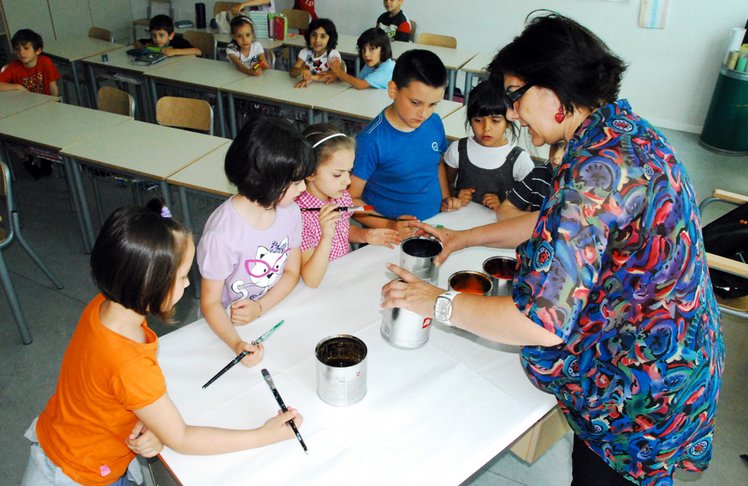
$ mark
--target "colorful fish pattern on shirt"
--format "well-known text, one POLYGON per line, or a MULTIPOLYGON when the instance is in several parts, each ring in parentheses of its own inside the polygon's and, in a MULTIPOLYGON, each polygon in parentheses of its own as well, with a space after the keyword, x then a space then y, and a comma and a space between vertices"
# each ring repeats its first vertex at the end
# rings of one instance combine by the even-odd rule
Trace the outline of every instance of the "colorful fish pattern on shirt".
POLYGON ((650 124, 633 113, 627 101, 621 100, 597 109, 580 125, 554 178, 551 193, 543 205, 532 238, 518 247, 518 267, 513 296, 518 309, 539 325, 561 337, 565 343, 554 347, 524 347, 521 360, 531 381, 541 389, 554 394, 576 434, 610 466, 631 481, 646 485, 671 485, 675 466, 688 470, 703 470, 710 462, 715 413, 724 360, 724 348, 719 311, 708 274, 695 195, 685 169, 665 140, 650 124))

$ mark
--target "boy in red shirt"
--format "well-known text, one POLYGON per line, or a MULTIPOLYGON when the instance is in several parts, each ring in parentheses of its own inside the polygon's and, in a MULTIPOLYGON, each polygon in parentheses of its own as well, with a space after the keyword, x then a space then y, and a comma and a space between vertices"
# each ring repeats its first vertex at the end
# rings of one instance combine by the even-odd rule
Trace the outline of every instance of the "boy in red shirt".
MULTIPOLYGON (((55 96, 59 96, 57 81, 60 75, 50 58, 42 54, 43 42, 41 35, 29 29, 21 29, 15 33, 12 39, 12 45, 16 54, 16 60, 12 61, 0 74, 0 91, 15 90, 27 90, 32 92, 55 96)), ((52 171, 51 161, 43 159, 37 159, 29 148, 15 147, 10 150, 20 157, 25 152, 24 166, 35 179, 50 175, 52 171)))

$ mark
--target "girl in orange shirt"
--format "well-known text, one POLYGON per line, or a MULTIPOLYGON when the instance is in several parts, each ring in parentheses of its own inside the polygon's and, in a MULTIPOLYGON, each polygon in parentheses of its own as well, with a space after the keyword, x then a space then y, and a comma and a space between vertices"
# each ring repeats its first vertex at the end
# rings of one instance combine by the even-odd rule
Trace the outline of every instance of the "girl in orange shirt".
MULTIPOLYGON (((89 484, 96 485, 127 484, 128 466, 137 453, 149 458, 159 453, 164 444, 183 454, 216 454, 257 447, 293 438, 295 434, 286 422, 293 420, 300 426, 302 418, 293 408, 268 420, 258 429, 233 430, 187 425, 166 392, 165 379, 156 359, 158 337, 146 324, 145 314, 154 314, 168 321, 189 283, 188 276, 195 250, 191 235, 183 225, 171 218, 169 210, 157 198, 147 205, 117 209, 104 224, 91 254, 92 277, 100 292, 86 307, 64 355, 56 389, 43 411, 25 433, 33 445, 22 484, 89 484)), ((250 358, 256 363, 262 359, 264 350, 261 344, 251 350, 250 358)))

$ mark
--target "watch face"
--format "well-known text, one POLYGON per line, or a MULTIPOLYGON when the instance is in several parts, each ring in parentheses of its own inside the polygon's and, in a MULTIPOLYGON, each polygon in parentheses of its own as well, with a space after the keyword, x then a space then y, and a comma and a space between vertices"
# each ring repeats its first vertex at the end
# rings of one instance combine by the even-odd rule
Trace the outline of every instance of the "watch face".
POLYGON ((435 316, 438 320, 445 321, 449 319, 451 312, 451 299, 440 294, 437 298, 435 305, 435 316))

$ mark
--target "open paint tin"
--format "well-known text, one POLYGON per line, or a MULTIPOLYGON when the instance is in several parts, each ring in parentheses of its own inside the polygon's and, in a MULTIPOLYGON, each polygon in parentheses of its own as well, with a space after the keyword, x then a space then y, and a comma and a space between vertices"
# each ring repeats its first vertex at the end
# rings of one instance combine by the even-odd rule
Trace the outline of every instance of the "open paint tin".
POLYGON ((354 404, 362 400, 366 394, 366 358, 368 350, 366 344, 356 336, 342 334, 328 337, 319 342, 316 346, 315 351, 317 362, 317 393, 324 402, 336 406, 346 406, 354 404))
POLYGON ((426 281, 435 285, 438 280, 438 268, 434 263, 434 259, 442 250, 442 246, 440 242, 431 238, 421 237, 411 237, 401 241, 401 248, 399 266, 426 281))
POLYGON ((490 295, 499 296, 512 295, 512 282, 514 277, 517 260, 510 257, 496 256, 486 259, 483 263, 483 270, 489 277, 493 285, 490 295))

